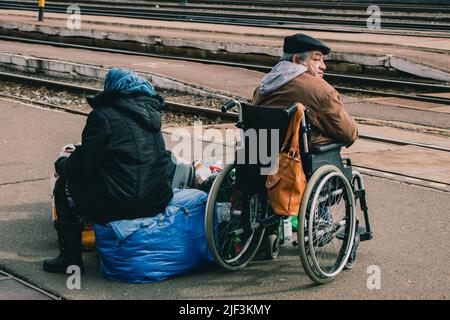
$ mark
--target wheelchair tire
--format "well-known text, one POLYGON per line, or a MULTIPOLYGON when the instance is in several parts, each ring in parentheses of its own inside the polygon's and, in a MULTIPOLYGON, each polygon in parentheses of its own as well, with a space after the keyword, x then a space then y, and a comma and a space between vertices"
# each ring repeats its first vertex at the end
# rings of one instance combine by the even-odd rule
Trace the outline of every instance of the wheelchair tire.
POLYGON ((356 255, 355 257, 347 262, 344 268, 346 270, 350 270, 355 266, 356 262, 356 255))
POLYGON ((357 252, 357 248, 359 247, 360 241, 360 236, 356 231, 354 243, 351 254, 350 253, 349 259, 348 259, 344 269, 346 270, 350 270, 351 269, 355 266, 356 262, 357 252))
MULTIPOLYGON (((257 252, 265 233, 265 229, 257 220, 267 217, 267 201, 261 201, 260 196, 256 194, 249 196, 242 195, 238 188, 233 188, 232 178, 232 174, 235 164, 225 166, 223 170, 216 178, 213 183, 207 200, 205 218, 205 229, 208 246, 217 263, 225 269, 231 271, 236 271, 244 268, 253 258, 257 252), (216 209, 220 196, 224 201, 224 190, 231 187, 232 196, 230 198, 230 212, 225 214, 216 209), (241 203, 244 207, 248 205, 249 210, 245 211, 243 208, 233 204, 233 202, 241 203), (250 227, 245 232, 244 224, 250 227), (244 211, 249 213, 243 215, 244 211)), ((228 202, 228 198, 221 204, 228 202)))
POLYGON ((341 171, 337 167, 330 165, 325 165, 316 170, 308 182, 307 186, 302 199, 299 215, 298 234, 299 253, 302 265, 309 278, 317 284, 324 284, 334 279, 345 267, 352 250, 355 234, 356 219, 355 208, 355 201, 352 187, 341 171), (340 248, 336 252, 332 251, 337 243, 340 248), (344 216, 334 215, 335 212, 343 212, 344 216), (341 207, 340 211, 333 209, 341 207))
POLYGON ((275 260, 278 256, 280 245, 280 239, 278 235, 272 234, 267 237, 267 257, 269 257, 269 259, 275 260))

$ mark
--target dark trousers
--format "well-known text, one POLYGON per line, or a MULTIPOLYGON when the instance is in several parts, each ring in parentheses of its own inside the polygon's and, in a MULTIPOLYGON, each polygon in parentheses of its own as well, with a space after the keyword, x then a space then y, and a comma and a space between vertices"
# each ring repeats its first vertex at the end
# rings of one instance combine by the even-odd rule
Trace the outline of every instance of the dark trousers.
POLYGON ((55 222, 55 228, 58 229, 58 225, 63 224, 68 225, 72 225, 78 228, 83 226, 86 220, 80 216, 75 203, 70 194, 68 186, 67 181, 64 177, 59 177, 56 182, 53 192, 54 197, 55 201, 55 205, 58 218, 55 222))

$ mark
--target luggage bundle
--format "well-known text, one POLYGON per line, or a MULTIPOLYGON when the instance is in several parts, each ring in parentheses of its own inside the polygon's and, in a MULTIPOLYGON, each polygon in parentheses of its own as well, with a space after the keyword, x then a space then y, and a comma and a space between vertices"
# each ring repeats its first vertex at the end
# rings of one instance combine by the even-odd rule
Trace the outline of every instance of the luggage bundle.
POLYGON ((167 167, 169 180, 171 184, 172 188, 177 188, 181 189, 186 188, 190 188, 194 182, 195 174, 195 169, 194 165, 175 155, 171 151, 167 151, 167 154, 171 157, 167 167))
POLYGON ((110 279, 132 283, 145 283, 165 280, 169 277, 186 273, 206 262, 214 261, 209 251, 205 237, 204 218, 207 196, 205 192, 193 189, 174 189, 174 196, 164 212, 154 217, 131 220, 124 220, 112 222, 105 226, 94 225, 98 251, 100 258, 100 271, 103 276, 110 279))
POLYGON ((221 164, 211 164, 197 160, 192 163, 190 163, 174 154, 170 151, 167 152, 171 159, 168 165, 168 174, 169 180, 173 188, 192 188, 201 190, 208 192, 216 176, 223 168, 221 164))
MULTIPOLYGON (((105 225, 91 224, 85 226, 82 235, 82 243, 85 250, 97 249, 100 259, 100 271, 103 276, 110 279, 132 283, 144 283, 161 281, 176 275, 184 274, 206 262, 214 261, 208 248, 205 233, 204 218, 208 192, 214 179, 223 167, 211 165, 200 161, 190 163, 168 151, 171 160, 168 166, 168 173, 169 181, 174 189, 174 197, 163 212, 154 217, 129 220, 121 220, 112 222, 105 225)), ((54 223, 58 217, 52 195, 52 217, 54 223)), ((52 177, 51 182, 52 191, 56 178, 52 177)))

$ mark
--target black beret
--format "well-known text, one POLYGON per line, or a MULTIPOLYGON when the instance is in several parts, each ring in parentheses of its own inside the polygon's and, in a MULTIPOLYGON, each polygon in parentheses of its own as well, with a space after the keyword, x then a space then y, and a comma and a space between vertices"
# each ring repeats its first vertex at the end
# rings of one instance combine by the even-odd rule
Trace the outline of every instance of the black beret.
POLYGON ((332 50, 322 42, 316 39, 304 34, 299 33, 294 35, 285 37, 284 40, 284 44, 283 49, 284 53, 299 53, 316 50, 321 51, 325 55, 329 53, 332 50))

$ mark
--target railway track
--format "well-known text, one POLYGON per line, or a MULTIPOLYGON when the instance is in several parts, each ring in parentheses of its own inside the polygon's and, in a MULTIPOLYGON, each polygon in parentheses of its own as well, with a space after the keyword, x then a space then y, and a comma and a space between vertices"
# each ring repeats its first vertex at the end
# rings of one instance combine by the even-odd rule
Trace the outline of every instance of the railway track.
MULTIPOLYGON (((90 94, 95 94, 101 92, 102 90, 86 86, 76 85, 69 83, 44 79, 8 73, 0 72, 0 78, 5 78, 12 79, 16 81, 24 81, 65 90, 73 92, 84 92, 90 94)), ((217 109, 214 109, 166 101, 166 106, 169 111, 182 112, 199 115, 200 114, 209 117, 221 117, 222 120, 237 121, 238 117, 237 113, 230 112, 224 113, 217 109)), ((410 145, 439 151, 450 152, 450 148, 417 142, 370 135, 361 134, 360 137, 362 139, 402 146, 410 145)), ((64 111, 81 115, 87 116, 89 112, 84 112, 64 107, 42 102, 35 102, 39 105, 47 108, 64 111)), ((7 98, 21 100, 30 103, 29 99, 16 97, 16 96, 1 94, 0 95, 7 98)))
MULTIPOLYGON (((367 18, 358 19, 354 17, 347 19, 343 19, 322 17, 318 18, 316 17, 288 15, 262 15, 258 13, 243 13, 223 12, 200 10, 196 10, 185 8, 183 10, 157 9, 148 9, 124 7, 96 6, 86 4, 81 7, 82 14, 87 15, 107 16, 148 19, 170 20, 209 23, 215 23, 264 27, 283 26, 288 26, 291 30, 294 25, 321 25, 332 26, 367 27, 367 18)), ((446 23, 423 23, 397 22, 389 20, 385 17, 382 23, 384 29, 447 32, 450 30, 450 24, 446 23)), ((0 3, 0 9, 37 10, 36 4, 29 2, 12 2, 4 1, 0 3)), ((67 4, 49 4, 45 8, 46 12, 66 13, 67 9, 67 4)))
MULTIPOLYGON (((406 89, 416 91, 420 93, 415 95, 392 92, 386 92, 386 90, 364 89, 357 88, 339 85, 333 85, 336 89, 342 92, 377 96, 392 97, 446 105, 450 105, 450 99, 443 97, 438 97, 422 96, 421 94, 433 92, 450 92, 450 85, 445 85, 425 82, 397 80, 351 75, 345 75, 327 72, 325 72, 325 79, 333 84, 340 83, 354 84, 355 82, 358 86, 379 87, 393 89, 398 88, 403 90, 406 89)), ((253 64, 249 64, 214 60, 164 55, 109 48, 80 45, 68 43, 29 39, 16 37, 4 36, 0 36, 0 40, 15 41, 26 43, 49 45, 58 47, 69 48, 85 49, 103 52, 124 54, 187 61, 208 64, 222 65, 232 67, 236 67, 259 71, 265 73, 270 71, 271 67, 253 64)))
MULTIPOLYGON (((410 184, 414 184, 446 192, 450 192, 450 184, 445 183, 436 180, 416 177, 411 175, 360 165, 354 162, 353 166, 362 173, 368 175, 402 182, 410 184)), ((223 113, 216 109, 207 108, 166 101, 166 110, 178 113, 184 113, 207 116, 216 119, 219 117, 224 121, 232 123, 236 122, 239 114, 231 112, 223 113)), ((87 93, 94 94, 102 91, 98 89, 61 82, 10 74, 0 73, 0 78, 4 77, 21 81, 25 81, 32 82, 50 87, 55 87, 69 91, 81 91, 87 93)), ((413 146, 441 152, 450 152, 450 148, 413 141, 409 141, 371 135, 360 134, 359 139, 400 146, 413 146)), ((28 98, 19 98, 16 96, 8 95, 0 93, 0 97, 23 102, 29 104, 34 104, 46 108, 53 109, 85 116, 87 117, 89 113, 75 110, 70 108, 42 102, 32 101, 28 98)))
MULTIPOLYGON (((70 92, 84 92, 88 94, 96 94, 103 91, 100 89, 63 82, 20 75, 2 72, 0 72, 0 78, 11 79, 17 81, 24 81, 39 85, 66 90, 70 92)), ((190 105, 166 101, 166 109, 175 111, 207 116, 208 117, 221 117, 221 119, 233 121, 237 119, 237 115, 233 113, 223 113, 219 110, 197 106, 190 105)), ((58 106, 53 104, 36 101, 33 103, 46 108, 58 110, 80 115, 87 116, 87 112, 76 110, 62 106, 58 106)), ((7 98, 19 100, 23 102, 31 102, 26 98, 21 98, 16 96, 4 94, 0 94, 0 96, 7 98)))
MULTIPOLYGON (((242 5, 238 6, 234 5, 229 5, 224 2, 222 5, 218 4, 193 4, 191 3, 183 5, 179 3, 159 2, 126 2, 126 3, 106 1, 78 1, 78 3, 94 8, 98 6, 107 6, 122 10, 125 9, 146 10, 153 9, 157 6, 158 9, 176 10, 201 10, 227 12, 237 12, 254 14, 285 15, 308 15, 308 16, 340 18, 349 19, 367 19, 368 15, 366 11, 367 8, 362 7, 349 13, 348 9, 344 10, 341 9, 337 10, 333 7, 317 8, 308 8, 303 5, 295 7, 278 7, 276 3, 269 7, 251 5, 252 1, 246 6, 242 5)), ((450 22, 450 15, 447 16, 443 11, 450 11, 441 7, 441 11, 435 11, 439 16, 427 14, 418 9, 410 14, 383 11, 383 18, 392 20, 423 21, 436 23, 437 21, 441 23, 450 22)), ((72 2, 56 1, 52 5, 68 4, 72 2)), ((424 6, 419 9, 427 8, 428 7, 424 6)))
MULTIPOLYGON (((232 0, 228 1, 208 0, 187 0, 185 4, 180 1, 131 1, 126 3, 135 6, 154 6, 173 8, 202 8, 207 7, 217 9, 224 8, 222 7, 240 9, 244 10, 248 9, 265 10, 263 9, 271 10, 279 8, 283 9, 287 8, 292 9, 303 9, 307 8, 311 9, 330 10, 349 10, 366 11, 368 6, 372 1, 349 2, 341 1, 260 1, 252 1, 232 0)), ((450 13, 450 8, 442 1, 422 1, 425 3, 408 3, 408 1, 400 1, 389 3, 377 1, 377 5, 385 12, 442 13, 450 13)), ((123 5, 120 1, 102 0, 92 1, 94 0, 80 0, 76 3, 89 4, 99 4, 107 6, 118 6, 123 5)), ((54 3, 74 3, 70 0, 59 0, 54 3)))
MULTIPOLYGON (((225 1, 213 0, 189 0, 189 4, 218 5, 222 5, 225 3, 228 5, 245 6, 276 7, 287 8, 308 8, 331 9, 363 10, 366 10, 369 4, 373 3, 373 1, 348 2, 342 1, 286 1, 254 0, 250 1, 234 0, 225 1)), ((399 1, 396 3, 388 3, 379 1, 378 4, 382 10, 387 11, 414 12, 434 12, 438 13, 442 12, 446 13, 450 12, 450 8, 445 5, 444 1, 435 1, 432 3, 419 4, 406 1, 399 1)), ((91 0, 85 0, 82 2, 88 2, 91 0)), ((176 1, 172 1, 174 4, 176 1)))

